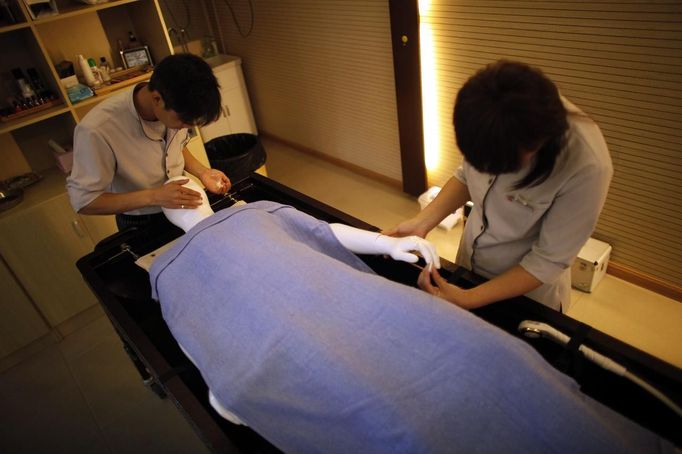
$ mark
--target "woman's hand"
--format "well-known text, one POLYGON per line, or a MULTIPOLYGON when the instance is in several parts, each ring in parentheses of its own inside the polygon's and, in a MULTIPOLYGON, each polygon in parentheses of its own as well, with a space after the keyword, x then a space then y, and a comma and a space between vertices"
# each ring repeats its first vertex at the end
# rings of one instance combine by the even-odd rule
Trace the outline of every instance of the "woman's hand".
POLYGON ((218 194, 224 194, 228 192, 231 187, 231 182, 227 176, 222 171, 215 169, 208 169, 199 176, 201 181, 208 191, 218 194))
POLYGON ((469 305, 469 301, 467 293, 468 291, 446 281, 435 268, 429 266, 425 266, 419 276, 418 281, 418 286, 425 291, 435 296, 442 298, 463 308, 470 309, 469 305))
POLYGON ((404 237, 414 235, 424 239, 430 230, 418 216, 402 222, 392 229, 382 232, 385 235, 395 237, 404 237))

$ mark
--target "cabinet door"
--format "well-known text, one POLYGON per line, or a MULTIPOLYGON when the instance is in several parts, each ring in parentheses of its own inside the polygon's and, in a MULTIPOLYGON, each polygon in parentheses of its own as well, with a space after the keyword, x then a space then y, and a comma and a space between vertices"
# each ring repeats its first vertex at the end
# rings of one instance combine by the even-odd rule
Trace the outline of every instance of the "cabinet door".
MULTIPOLYGON (((223 105, 222 110, 220 115, 218 119, 214 122, 200 128, 202 138, 205 143, 217 137, 230 134, 232 133, 229 120, 223 105)), ((222 91, 221 94, 222 97, 222 91)))
POLYGON ((95 246, 103 239, 117 232, 118 230, 116 225, 115 216, 111 215, 78 215, 85 228, 90 238, 95 246))
POLYGON ((223 99, 223 107, 230 125, 231 134, 240 133, 256 133, 255 125, 251 111, 249 100, 244 87, 242 86, 237 86, 230 89, 224 89, 220 91, 223 99))
POLYGON ((50 324, 55 326, 98 302, 83 280, 75 265, 76 260, 93 250, 94 246, 82 225, 79 217, 72 209, 68 201, 67 195, 64 194, 50 200, 3 219, 0 225, 0 251, 19 280, 50 324))
POLYGON ((0 260, 0 287, 3 291, 0 295, 0 338, 0 358, 11 353, 48 333, 49 329, 22 288, 16 281, 4 261, 0 260))
POLYGON ((222 109, 220 117, 217 121, 201 128, 201 135, 205 143, 214 138, 229 134, 242 133, 257 133, 248 94, 240 65, 235 62, 231 62, 214 67, 214 73, 221 87, 222 109))

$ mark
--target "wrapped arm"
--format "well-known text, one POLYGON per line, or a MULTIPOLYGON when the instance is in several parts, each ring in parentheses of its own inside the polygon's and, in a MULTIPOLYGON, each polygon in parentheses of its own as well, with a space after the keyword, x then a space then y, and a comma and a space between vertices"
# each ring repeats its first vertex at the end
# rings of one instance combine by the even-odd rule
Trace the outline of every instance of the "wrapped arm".
POLYGON ((433 264, 436 268, 440 268, 440 261, 435 246, 427 240, 416 236, 400 237, 391 237, 378 233, 355 228, 343 224, 333 223, 330 226, 332 231, 340 243, 352 252, 362 254, 385 254, 389 255, 394 259, 414 263, 418 261, 418 256, 410 251, 418 251, 425 260, 427 264, 433 264))

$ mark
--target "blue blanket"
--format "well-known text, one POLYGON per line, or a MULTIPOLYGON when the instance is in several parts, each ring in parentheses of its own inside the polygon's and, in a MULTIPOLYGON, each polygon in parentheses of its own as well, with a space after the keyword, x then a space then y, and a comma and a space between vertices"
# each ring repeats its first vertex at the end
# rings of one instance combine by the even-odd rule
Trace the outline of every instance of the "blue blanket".
POLYGON ((576 383, 549 366, 530 346, 456 307, 419 290, 379 277, 337 241, 327 224, 294 209, 271 202, 260 202, 224 210, 199 223, 157 260, 150 271, 153 293, 174 336, 192 357, 217 400, 284 452, 387 452, 656 452, 670 447, 659 438, 579 392, 576 383))

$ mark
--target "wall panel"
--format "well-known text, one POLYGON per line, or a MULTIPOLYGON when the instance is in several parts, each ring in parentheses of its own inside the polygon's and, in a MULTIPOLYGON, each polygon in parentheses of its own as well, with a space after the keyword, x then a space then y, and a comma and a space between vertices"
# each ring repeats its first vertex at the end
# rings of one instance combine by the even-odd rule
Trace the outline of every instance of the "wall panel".
MULTIPOLYGON (((222 0, 208 0, 209 9, 218 19, 223 45, 228 53, 242 57, 244 71, 259 130, 377 173, 397 181, 401 180, 400 155, 388 2, 376 0, 367 1, 265 0, 254 1, 255 21, 252 33, 247 37, 242 36, 228 7, 222 0)), ((243 32, 247 31, 250 18, 248 1, 232 2, 236 19, 243 32)))
POLYGON ((682 44, 682 3, 678 0, 648 1, 634 0, 626 2, 616 1, 458 1, 432 0, 428 11, 420 19, 431 26, 435 48, 441 137, 440 167, 428 175, 431 183, 442 184, 462 160, 455 146, 451 120, 453 101, 460 86, 479 68, 500 58, 520 60, 541 68, 556 82, 563 94, 584 110, 600 125, 610 149, 615 171, 607 202, 594 236, 613 244, 612 260, 665 280, 675 286, 682 286, 682 184, 682 44))

